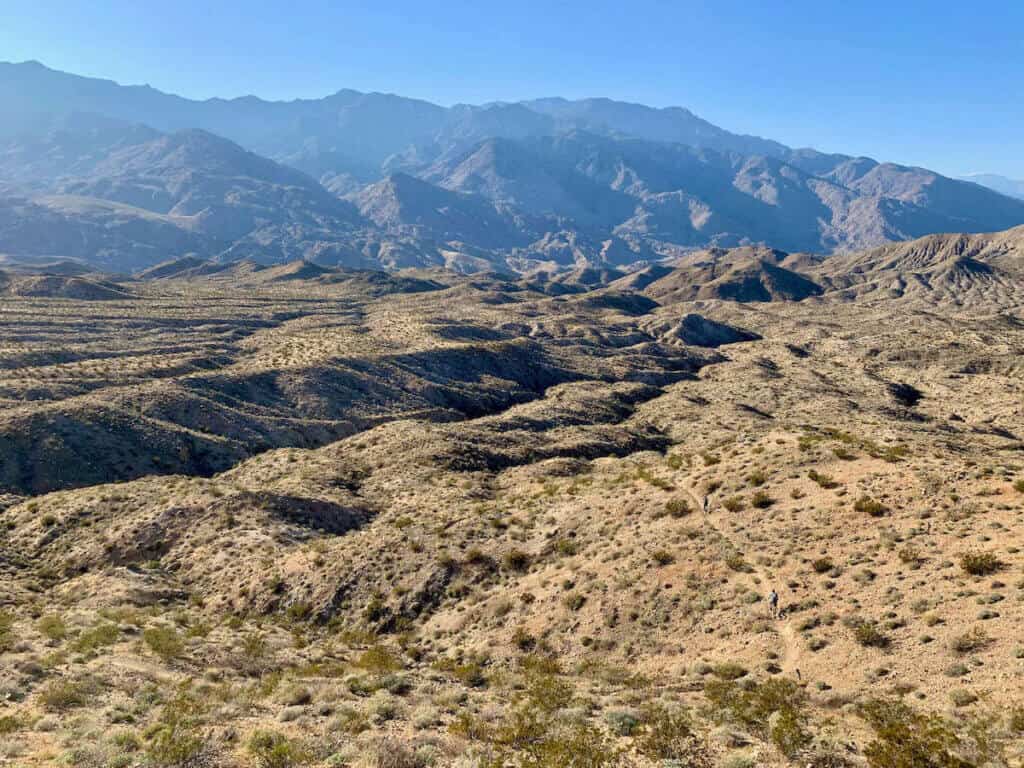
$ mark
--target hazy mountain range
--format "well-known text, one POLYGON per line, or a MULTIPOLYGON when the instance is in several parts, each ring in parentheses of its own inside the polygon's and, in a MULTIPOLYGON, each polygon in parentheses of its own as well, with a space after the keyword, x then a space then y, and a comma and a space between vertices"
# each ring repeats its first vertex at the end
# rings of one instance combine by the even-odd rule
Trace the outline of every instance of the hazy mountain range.
POLYGON ((254 97, 194 101, 140 87, 64 74, 35 63, 0 64, 0 96, 7 118, 0 127, 0 253, 17 258, 77 258, 112 271, 136 271, 186 252, 221 261, 249 258, 268 263, 304 258, 327 264, 388 267, 442 265, 466 271, 497 268, 525 272, 575 265, 617 266, 672 257, 703 247, 760 244, 789 251, 846 252, 936 232, 1000 230, 1024 223, 1024 202, 993 191, 989 182, 956 180, 922 169, 800 148, 720 129, 682 108, 657 109, 603 99, 551 99, 447 108, 399 96, 344 90, 322 99, 271 103, 254 97))
POLYGON ((997 174, 978 173, 960 177, 963 180, 968 181, 982 185, 1008 196, 1024 199, 1024 180, 1018 180, 1009 178, 997 174))

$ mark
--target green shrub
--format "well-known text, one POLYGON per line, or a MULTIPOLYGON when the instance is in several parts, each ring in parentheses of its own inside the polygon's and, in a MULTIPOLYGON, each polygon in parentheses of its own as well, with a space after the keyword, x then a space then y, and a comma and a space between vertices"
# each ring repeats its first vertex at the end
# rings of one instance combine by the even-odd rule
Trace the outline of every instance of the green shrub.
POLYGON ((92 699, 99 691, 99 685, 93 680, 89 678, 82 678, 78 679, 62 679, 54 680, 43 687, 39 695, 39 702, 45 710, 61 712, 84 706, 90 703, 92 699))
POLYGON ((712 669, 712 673, 721 679, 728 680, 736 680, 748 675, 748 670, 740 664, 733 662, 726 662, 717 665, 712 669))
POLYGON ((764 509, 771 507, 775 502, 773 498, 764 490, 756 491, 751 498, 751 503, 755 508, 764 509))
POLYGON ((363 652, 355 662, 355 666, 376 674, 382 674, 401 670, 404 666, 398 656, 388 649, 380 645, 376 645, 363 652))
POLYGON ((977 576, 991 575, 1001 569, 1002 564, 994 553, 986 552, 971 552, 960 555, 960 563, 961 567, 966 573, 977 576))
POLYGON ((13 632, 14 616, 10 613, 0 609, 0 653, 10 650, 13 645, 13 632))
POLYGON ((158 720, 147 732, 149 742, 146 751, 149 761, 155 765, 168 767, 187 765, 196 760, 207 748, 207 737, 199 730, 199 717, 202 711, 201 703, 187 691, 179 690, 173 699, 164 706, 158 720))
POLYGON ((1018 734, 1024 734, 1024 706, 1017 706, 1010 711, 1008 719, 1008 726, 1011 732, 1018 734))
POLYGON ((763 485, 767 482, 768 478, 767 474, 762 470, 756 470, 747 476, 747 481, 751 486, 758 487, 763 485))
POLYGON ((5 715, 0 717, 0 735, 5 735, 13 733, 25 727, 25 724, 21 718, 15 715, 5 715))
POLYGON ((955 753, 959 743, 956 732, 938 715, 922 715, 900 700, 871 700, 862 705, 858 712, 873 730, 875 737, 863 750, 870 768, 972 768, 973 764, 962 759, 955 753))
POLYGON ((690 719, 684 711, 672 712, 662 706, 650 706, 644 714, 643 721, 644 727, 635 743, 638 752, 645 757, 655 760, 667 760, 678 761, 689 768, 710 768, 714 764, 707 746, 695 735, 690 719))
POLYGON ((555 550, 560 554, 564 556, 571 556, 576 555, 579 551, 579 545, 574 539, 564 538, 557 541, 555 545, 555 550))
POLYGON ((605 720, 611 732, 616 735, 622 737, 632 736, 636 733, 641 721, 635 712, 623 710, 613 710, 605 714, 605 720))
POLYGON ((724 561, 727 567, 734 571, 744 573, 749 573, 753 571, 752 567, 745 559, 741 553, 733 551, 728 553, 725 557, 724 561))
POLYGON ((801 712, 791 707, 784 707, 776 712, 769 722, 769 736, 772 742, 783 754, 792 759, 813 740, 806 727, 805 719, 801 712))
POLYGON ((567 608, 573 611, 577 611, 582 608, 586 601, 586 597, 582 594, 578 592, 570 592, 563 598, 563 602, 567 608))
POLYGON ((875 622, 866 620, 860 620, 855 623, 853 627, 854 638, 861 645, 866 647, 883 648, 887 648, 891 643, 890 639, 880 630, 875 622))
POLYGON ((829 572, 834 568, 834 564, 830 557, 825 556, 814 560, 812 563, 812 567, 815 572, 819 574, 823 574, 829 572))
POLYGON ((91 653, 115 643, 120 639, 120 628, 113 623, 106 623, 94 627, 82 633, 73 641, 71 646, 74 651, 81 653, 91 653))
POLYGON ((854 504, 855 511, 868 514, 872 517, 882 517, 888 512, 888 508, 880 502, 870 497, 865 495, 856 500, 854 504))
POLYGON ((732 513, 736 513, 742 511, 744 507, 743 499, 739 496, 732 496, 722 501, 723 508, 732 513))
POLYGON ((1024 478, 1022 478, 1017 480, 1013 485, 1014 488, 1017 492, 1024 493, 1024 478))
POLYGON ((162 626, 153 626, 143 631, 143 640, 146 645, 165 662, 172 660, 181 656, 184 651, 184 644, 178 634, 172 627, 162 626))
POLYGON ((311 762, 312 754, 296 741, 276 732, 264 730, 255 730, 247 742, 247 750, 254 758, 259 768, 286 768, 311 762))
POLYGON ((669 551, 665 549, 657 549, 652 554, 652 558, 657 565, 662 566, 667 566, 675 561, 675 556, 669 551))
POLYGON ((688 500, 681 498, 674 498, 666 502, 665 509, 670 516, 678 519, 686 516, 690 514, 692 510, 688 500))
POLYGON ((712 706, 712 710, 719 719, 731 718, 772 742, 790 758, 811 741, 806 726, 806 694, 796 682, 783 678, 773 678, 759 684, 742 686, 731 680, 714 679, 705 683, 704 692, 712 706))
POLYGON ((839 487, 840 483, 836 481, 831 477, 825 474, 819 473, 815 470, 811 469, 808 474, 808 477, 822 488, 825 489, 833 489, 839 487))
POLYGON ((991 644, 992 640, 981 627, 975 627, 970 630, 954 638, 951 642, 950 646, 953 651, 959 654, 973 653, 986 647, 991 644))
POLYGON ((37 622, 36 626, 39 632, 50 640, 57 642, 64 640, 67 636, 67 628, 61 616, 57 614, 50 614, 40 618, 37 622))
POLYGON ((524 572, 528 570, 530 565, 531 559, 529 554, 518 549, 513 549, 504 555, 504 565, 507 570, 519 572, 524 572))

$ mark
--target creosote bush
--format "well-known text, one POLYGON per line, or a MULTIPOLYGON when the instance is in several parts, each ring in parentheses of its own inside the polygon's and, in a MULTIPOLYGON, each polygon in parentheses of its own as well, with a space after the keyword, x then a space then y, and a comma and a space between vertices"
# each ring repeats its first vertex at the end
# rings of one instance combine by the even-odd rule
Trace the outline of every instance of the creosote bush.
POLYGON ((878 626, 874 621, 864 620, 857 620, 853 626, 854 639, 861 645, 867 647, 881 648, 882 649, 889 647, 891 640, 878 626))
POLYGON ((860 513, 865 513, 872 517, 884 517, 888 511, 888 508, 880 502, 866 495, 857 499, 854 504, 854 510, 860 513))
POLYGON ((682 518, 691 513, 691 507, 687 500, 678 497, 668 500, 665 507, 667 514, 674 518, 682 518))
POLYGON ((992 574, 1001 569, 1001 563, 998 558, 994 553, 986 552, 967 552, 960 555, 960 563, 961 567, 966 573, 976 576, 983 576, 992 574))
POLYGON ((256 730, 250 737, 247 744, 247 750, 254 758, 259 768, 290 768, 294 766, 308 764, 312 759, 312 755, 298 742, 276 732, 264 730, 256 730))

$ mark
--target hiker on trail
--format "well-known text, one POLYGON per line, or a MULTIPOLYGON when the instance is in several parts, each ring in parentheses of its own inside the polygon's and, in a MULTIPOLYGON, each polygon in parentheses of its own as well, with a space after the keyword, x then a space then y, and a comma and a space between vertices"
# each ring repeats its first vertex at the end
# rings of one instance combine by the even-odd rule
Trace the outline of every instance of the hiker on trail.
POLYGON ((709 499, 708 495, 705 495, 703 501, 703 511, 706 516, 709 510, 709 499))
POLYGON ((776 591, 772 589, 768 596, 769 607, 771 618, 775 619, 779 618, 779 612, 778 607, 779 597, 776 591))

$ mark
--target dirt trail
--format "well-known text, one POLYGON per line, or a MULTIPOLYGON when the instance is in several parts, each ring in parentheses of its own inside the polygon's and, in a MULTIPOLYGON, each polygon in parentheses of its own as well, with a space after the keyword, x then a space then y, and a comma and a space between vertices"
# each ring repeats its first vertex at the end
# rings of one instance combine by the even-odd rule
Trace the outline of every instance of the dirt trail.
MULTIPOLYGON (((779 662, 783 674, 790 677, 799 677, 800 638, 788 617, 774 622, 774 627, 783 644, 783 648, 779 662)), ((705 524, 712 528, 719 537, 733 548, 737 549, 720 524, 716 520, 720 514, 721 506, 713 501, 709 502, 709 513, 703 514, 703 498, 691 488, 686 488, 687 492, 695 504, 695 508, 702 517, 705 524)), ((770 589, 773 581, 761 568, 751 563, 752 588, 760 593, 761 590, 770 589)))

